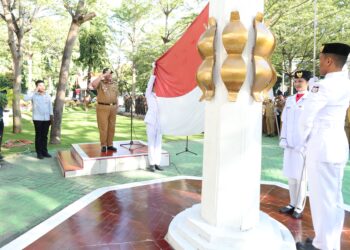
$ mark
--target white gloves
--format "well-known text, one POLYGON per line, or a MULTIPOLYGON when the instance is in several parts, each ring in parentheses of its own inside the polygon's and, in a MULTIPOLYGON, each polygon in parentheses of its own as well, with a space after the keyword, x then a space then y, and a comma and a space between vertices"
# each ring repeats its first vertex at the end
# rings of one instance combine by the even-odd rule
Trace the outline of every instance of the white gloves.
POLYGON ((285 138, 281 138, 279 144, 280 147, 284 149, 286 149, 288 146, 287 140, 285 138))

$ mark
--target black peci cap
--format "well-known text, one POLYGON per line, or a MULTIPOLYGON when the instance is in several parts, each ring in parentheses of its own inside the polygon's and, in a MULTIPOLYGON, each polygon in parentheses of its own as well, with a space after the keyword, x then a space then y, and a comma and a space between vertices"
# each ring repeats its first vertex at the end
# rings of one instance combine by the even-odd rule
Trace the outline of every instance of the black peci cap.
POLYGON ((350 46, 346 44, 340 43, 326 43, 321 46, 320 53, 324 53, 335 54, 343 56, 348 56, 350 52, 350 46))
POLYGON ((296 78, 302 78, 306 80, 307 81, 309 81, 312 76, 312 73, 310 71, 304 70, 299 70, 295 72, 293 77, 296 78))
POLYGON ((108 67, 103 69, 103 74, 106 73, 109 69, 111 72, 109 73, 113 73, 113 71, 109 68, 108 67))

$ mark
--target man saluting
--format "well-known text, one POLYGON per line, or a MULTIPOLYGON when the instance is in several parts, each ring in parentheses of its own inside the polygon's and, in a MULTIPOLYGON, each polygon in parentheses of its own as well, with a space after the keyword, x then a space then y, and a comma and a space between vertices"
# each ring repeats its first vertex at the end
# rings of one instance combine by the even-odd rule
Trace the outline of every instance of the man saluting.
POLYGON ((97 101, 96 110, 97 120, 99 131, 100 136, 101 152, 107 152, 107 150, 114 151, 118 151, 113 145, 113 140, 115 132, 116 115, 118 106, 117 96, 118 92, 117 86, 112 79, 112 72, 109 68, 105 68, 100 76, 90 83, 90 87, 91 87, 97 90, 97 101))

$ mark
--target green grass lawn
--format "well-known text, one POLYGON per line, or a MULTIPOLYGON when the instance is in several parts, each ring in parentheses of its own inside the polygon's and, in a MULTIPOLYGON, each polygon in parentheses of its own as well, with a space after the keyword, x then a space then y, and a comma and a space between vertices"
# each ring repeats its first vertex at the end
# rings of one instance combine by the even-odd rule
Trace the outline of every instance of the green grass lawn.
MULTIPOLYGON (((51 216, 86 194, 98 188, 108 186, 180 175, 197 176, 202 176, 203 135, 190 136, 189 148, 198 155, 186 153, 177 156, 176 153, 185 150, 185 137, 163 136, 163 148, 169 152, 171 164, 165 171, 153 173, 141 170, 70 178, 66 179, 62 177, 56 158, 37 160, 33 145, 9 149, 3 148, 4 160, 0 168, 0 247, 51 216)), ((79 108, 71 108, 65 110, 62 123, 62 143, 58 145, 49 145, 49 151, 54 155, 58 149, 69 149, 72 143, 99 142, 99 137, 96 122, 95 109, 86 112, 79 108)), ((262 169, 261 176, 262 180, 275 181, 287 183, 281 172, 283 151, 278 147, 278 138, 262 137, 262 169)), ((12 134, 10 125, 5 128, 4 141, 11 139, 23 139, 34 140, 34 130, 30 113, 23 113, 23 130, 22 134, 12 134)), ((130 140, 130 118, 118 115, 115 140, 130 140)), ((134 139, 147 141, 144 122, 139 119, 134 119, 134 139)), ((349 163, 345 170, 343 189, 345 203, 350 204, 350 168, 349 163)))
MULTIPOLYGON (((73 143, 95 142, 99 142, 99 137, 95 113, 95 109, 90 109, 86 112, 79 107, 71 108, 65 109, 62 121, 61 134, 61 144, 49 145, 49 150, 69 149, 73 143)), ((34 126, 32 121, 30 112, 24 112, 22 115, 22 133, 18 134, 12 134, 12 123, 5 127, 3 142, 3 145, 7 140, 26 139, 34 142, 34 126)), ((119 141, 124 140, 130 140, 130 118, 125 116, 117 115, 117 121, 115 139, 119 141)), ((147 141, 146 128, 142 119, 136 118, 133 119, 133 140, 140 140, 147 141)), ((14 153, 19 153, 34 152, 35 150, 34 144, 23 147, 2 148, 3 155, 10 155, 14 153)), ((176 141, 184 139, 180 137, 168 136, 163 136, 163 142, 166 143, 172 141, 176 141)), ((191 140, 203 139, 203 135, 195 135, 190 137, 191 140)))

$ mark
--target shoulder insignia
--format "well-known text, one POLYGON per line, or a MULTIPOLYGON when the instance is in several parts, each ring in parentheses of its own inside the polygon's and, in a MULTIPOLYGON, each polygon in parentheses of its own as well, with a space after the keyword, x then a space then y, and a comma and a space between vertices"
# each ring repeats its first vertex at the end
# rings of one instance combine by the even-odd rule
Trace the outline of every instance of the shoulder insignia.
POLYGON ((317 93, 319 89, 319 86, 313 86, 311 90, 312 93, 317 93))

